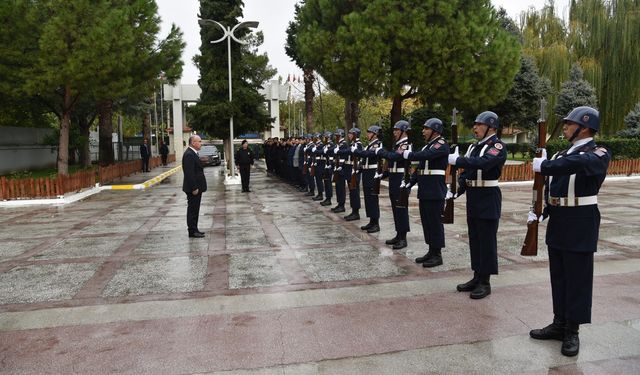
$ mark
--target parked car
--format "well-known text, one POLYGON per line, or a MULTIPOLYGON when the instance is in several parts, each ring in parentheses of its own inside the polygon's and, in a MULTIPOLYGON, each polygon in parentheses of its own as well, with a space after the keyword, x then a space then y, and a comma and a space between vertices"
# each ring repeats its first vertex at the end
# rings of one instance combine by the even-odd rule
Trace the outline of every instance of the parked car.
POLYGON ((221 164, 221 160, 219 152, 215 145, 203 145, 199 152, 200 161, 202 166, 211 166, 209 165, 217 166, 221 164))

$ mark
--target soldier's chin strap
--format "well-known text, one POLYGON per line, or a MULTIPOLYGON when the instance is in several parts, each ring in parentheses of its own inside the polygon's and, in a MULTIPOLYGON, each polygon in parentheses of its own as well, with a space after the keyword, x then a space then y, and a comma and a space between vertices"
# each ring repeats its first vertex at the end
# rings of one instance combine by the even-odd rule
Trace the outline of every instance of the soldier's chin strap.
POLYGON ((573 143, 573 141, 578 135, 585 127, 581 125, 579 125, 576 129, 572 135, 569 140, 570 143, 573 143))

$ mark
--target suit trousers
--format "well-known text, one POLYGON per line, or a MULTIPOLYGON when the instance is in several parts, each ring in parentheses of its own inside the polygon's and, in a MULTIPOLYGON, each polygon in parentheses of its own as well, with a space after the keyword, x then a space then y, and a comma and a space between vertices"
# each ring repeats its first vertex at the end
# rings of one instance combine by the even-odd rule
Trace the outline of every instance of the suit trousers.
POLYGON ((497 247, 497 235, 499 219, 487 219, 471 218, 467 217, 469 241, 472 270, 483 276, 488 276, 492 274, 498 274, 497 247))
POLYGON ((366 216, 370 218, 375 220, 379 219, 380 215, 379 206, 379 196, 373 194, 373 186, 363 186, 363 192, 365 208, 366 216))
POLYGON ((442 249, 445 245, 444 228, 442 221, 442 217, 444 206, 444 200, 435 200, 419 199, 419 207, 421 220, 425 242, 429 247, 442 249))
POLYGON ((594 252, 581 252, 563 251, 549 247, 548 251, 554 315, 568 322, 578 324, 591 323, 591 317, 593 282, 593 270, 594 264, 593 260, 594 252))
POLYGON ((251 166, 252 165, 249 164, 245 165, 239 165, 239 169, 241 178, 242 190, 244 191, 249 190, 250 176, 250 170, 251 166))
POLYGON ((200 192, 196 195, 186 193, 188 206, 187 207, 187 225, 189 234, 192 234, 198 231, 198 222, 202 193, 200 192))

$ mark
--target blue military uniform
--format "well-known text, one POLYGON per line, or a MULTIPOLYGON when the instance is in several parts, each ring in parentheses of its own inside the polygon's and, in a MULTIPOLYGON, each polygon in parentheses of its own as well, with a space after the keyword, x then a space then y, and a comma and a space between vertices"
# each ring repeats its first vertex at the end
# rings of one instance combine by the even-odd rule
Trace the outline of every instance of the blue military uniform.
POLYGON ((308 192, 305 194, 308 196, 315 196, 315 181, 314 177, 311 173, 311 169, 314 163, 314 158, 311 150, 315 147, 315 143, 311 140, 310 140, 304 149, 304 162, 307 168, 306 180, 307 184, 308 192))
MULTIPOLYGON (((423 257, 416 259, 416 263, 422 263, 426 267, 432 267, 442 264, 441 249, 445 247, 444 228, 442 220, 445 198, 447 190, 445 179, 446 169, 448 164, 449 146, 445 139, 440 135, 432 139, 419 151, 406 153, 406 159, 419 162, 418 168, 412 178, 412 185, 417 182, 420 214, 425 242, 429 248, 428 253, 423 257)), ((441 134, 443 132, 442 123, 439 119, 428 119, 424 126, 431 128, 441 134)))
POLYGON ((327 140, 322 150, 323 157, 325 162, 325 166, 323 169, 323 180, 325 196, 325 200, 320 204, 324 206, 331 205, 331 199, 333 196, 332 178, 334 158, 333 151, 334 146, 330 139, 331 139, 332 133, 326 131, 325 136, 327 140))
MULTIPOLYGON (((599 112, 591 107, 576 107, 564 120, 566 125, 579 125, 570 140, 573 146, 556 154, 549 160, 542 160, 539 167, 541 175, 547 176, 545 187, 545 209, 543 215, 549 218, 546 235, 546 243, 548 247, 554 318, 553 323, 545 328, 533 330, 529 333, 535 339, 554 339, 563 341, 561 352, 567 356, 577 355, 579 350, 578 325, 591 322, 591 316, 593 281, 593 257, 597 249, 600 221, 600 214, 597 202, 598 193, 606 175, 611 156, 606 148, 597 146, 592 137, 585 137, 574 142, 575 137, 586 128, 591 128, 594 132, 599 130, 599 112)), ((534 167, 540 159, 535 158, 534 167)))
MULTIPOLYGON (((362 185, 366 216, 371 220, 367 225, 362 226, 361 229, 365 230, 369 233, 374 233, 379 231, 379 219, 380 215, 378 194, 372 194, 375 182, 374 179, 378 169, 378 163, 383 163, 376 155, 376 150, 382 147, 381 141, 375 137, 364 149, 354 151, 354 155, 361 158, 360 164, 362 171, 362 185)), ((378 135, 381 128, 375 125, 368 128, 368 131, 378 135)))
MULTIPOLYGON (((405 150, 411 151, 411 145, 406 137, 396 141, 393 151, 379 150, 378 154, 388 160, 389 194, 394 220, 395 229, 397 234, 395 238, 386 241, 387 244, 391 244, 397 249, 406 247, 406 234, 410 231, 408 207, 398 207, 398 199, 400 198, 401 184, 403 180, 405 169, 410 167, 410 162, 404 160, 402 155, 405 150)), ((402 131, 405 132, 410 129, 408 122, 401 120, 396 123, 395 127, 396 129, 401 123, 403 127, 402 131)))
MULTIPOLYGON (((312 153, 314 158, 315 174, 315 182, 317 191, 317 195, 312 199, 315 201, 323 201, 324 190, 323 173, 324 173, 325 161, 323 154, 324 145, 319 138, 312 150, 312 153)), ((318 133, 317 135, 318 139, 320 136, 318 133)))
MULTIPOLYGON (((335 187, 337 206, 332 208, 332 212, 339 213, 345 211, 346 193, 346 183, 343 171, 345 158, 344 157, 344 151, 348 149, 347 142, 343 139, 342 139, 334 146, 334 167, 338 173, 336 174, 335 187)), ((344 137, 344 130, 340 129, 337 129, 335 134, 344 137)))
POLYGON ((350 147, 344 148, 338 151, 340 154, 346 156, 342 172, 344 180, 349 186, 349 198, 352 211, 349 215, 345 216, 346 221, 360 220, 359 211, 361 207, 360 194, 359 189, 361 176, 355 163, 356 162, 355 158, 354 149, 359 151, 363 148, 359 138, 360 134, 360 130, 357 128, 353 128, 348 131, 355 136, 354 140, 350 147), (355 175, 356 183, 354 188, 351 187, 350 181, 355 175))

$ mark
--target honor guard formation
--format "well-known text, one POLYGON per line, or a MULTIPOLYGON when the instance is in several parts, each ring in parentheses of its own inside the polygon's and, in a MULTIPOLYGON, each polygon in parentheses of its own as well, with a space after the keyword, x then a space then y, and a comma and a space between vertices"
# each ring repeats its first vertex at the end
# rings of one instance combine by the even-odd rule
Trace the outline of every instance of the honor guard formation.
MULTIPOLYGON (((414 260, 426 268, 443 265, 444 229, 445 207, 466 192, 466 211, 472 279, 455 287, 460 292, 470 292, 470 299, 482 299, 491 294, 490 276, 498 274, 497 237, 502 199, 499 181, 507 156, 506 144, 498 138, 499 119, 497 113, 486 111, 477 115, 472 128, 475 143, 470 144, 462 156, 458 146, 452 147, 443 136, 445 124, 439 118, 428 118, 421 127, 425 145, 419 150, 413 148, 409 138, 411 123, 403 119, 393 124, 393 145, 386 149, 380 140, 382 129, 377 123, 368 127, 365 135, 355 126, 346 133, 343 129, 285 139, 270 139, 265 142, 265 157, 268 170, 296 187, 301 193, 337 214, 346 212, 347 189, 350 212, 344 217, 345 221, 360 220, 361 188, 368 223, 359 228, 368 233, 380 232, 380 181, 386 178, 396 236, 385 241, 394 251, 407 247, 407 234, 410 230, 409 211, 410 192, 417 184, 417 197, 426 253, 414 260), (457 178, 447 182, 447 173, 457 174, 457 178), (365 138, 366 145, 361 144, 361 138, 365 138)), ((537 223, 548 219, 546 242, 548 248, 554 318, 549 326, 529 332, 533 339, 562 341, 561 354, 574 357, 579 351, 578 325, 591 322, 593 271, 593 255, 597 248, 600 215, 597 204, 597 195, 606 175, 611 156, 607 149, 597 146, 593 137, 599 129, 599 112, 591 107, 577 107, 564 118, 563 133, 571 144, 569 149, 557 153, 547 160, 543 147, 533 162, 533 171, 544 178, 544 209, 540 215, 529 211, 528 221, 537 223)))

